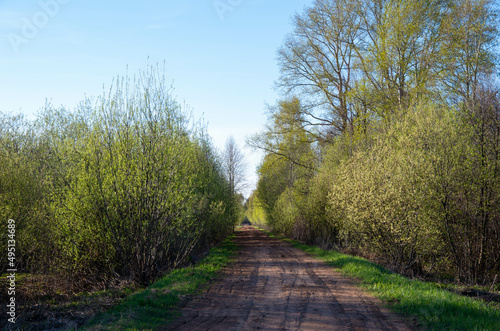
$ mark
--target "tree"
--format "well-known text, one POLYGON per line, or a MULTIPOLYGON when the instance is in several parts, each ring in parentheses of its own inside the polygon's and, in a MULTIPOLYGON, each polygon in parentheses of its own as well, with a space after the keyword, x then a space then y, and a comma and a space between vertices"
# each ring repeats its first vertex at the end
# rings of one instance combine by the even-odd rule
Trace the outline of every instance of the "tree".
POLYGON ((301 218, 302 206, 296 202, 307 194, 310 180, 314 175, 317 161, 315 153, 311 143, 313 142, 312 135, 301 125, 304 114, 301 112, 302 106, 297 97, 286 100, 280 101, 277 106, 269 108, 269 123, 263 132, 252 137, 247 141, 248 145, 254 148, 262 149, 266 154, 258 171, 260 176, 257 187, 256 194, 263 208, 266 212, 266 222, 280 233, 292 234, 301 218))
POLYGON ((457 273, 457 277, 474 283, 492 280, 493 276, 500 268, 500 198, 500 90, 498 85, 483 85, 473 93, 475 99, 466 103, 464 111, 460 113, 462 122, 460 134, 467 137, 467 149, 457 161, 456 179, 442 186, 442 207, 445 212, 444 237, 450 251, 457 273))
POLYGON ((230 192, 235 196, 237 192, 241 193, 247 187, 246 176, 247 166, 244 160, 244 155, 239 148, 235 141, 233 136, 231 136, 226 140, 225 149, 223 155, 224 168, 226 175, 230 188, 230 192))
POLYGON ((328 246, 352 246, 375 252, 392 267, 406 273, 423 275, 428 272, 448 273, 453 270, 456 277, 471 282, 492 280, 499 267, 499 209, 500 141, 498 88, 484 89, 482 85, 492 77, 497 65, 498 9, 493 0, 316 0, 313 5, 293 19, 294 29, 277 53, 281 75, 276 84, 284 93, 285 99, 270 107, 268 122, 264 131, 250 138, 247 144, 267 152, 259 169, 259 180, 255 194, 266 213, 267 224, 280 233, 328 246))
POLYGON ((282 74, 276 84, 285 94, 296 93, 303 101, 302 116, 297 119, 317 140, 331 142, 334 136, 355 132, 358 126, 365 128, 370 119, 389 119, 395 115, 401 115, 411 106, 423 100, 450 101, 449 96, 458 96, 470 98, 482 77, 491 73, 495 62, 494 49, 498 35, 497 22, 497 11, 490 0, 445 1, 441 0, 316 0, 313 6, 300 15, 296 15, 293 21, 295 28, 278 52, 278 63, 282 74))
POLYGON ((474 102, 475 95, 480 89, 482 82, 490 75, 494 73, 498 57, 495 49, 498 45, 498 10, 493 0, 465 0, 454 3, 444 23, 445 27, 442 34, 445 44, 442 55, 443 59, 442 70, 446 73, 443 77, 444 85, 452 97, 458 98, 458 102, 474 102))
POLYGON ((236 221, 235 197, 229 192, 220 159, 203 130, 192 123, 188 115, 172 97, 169 85, 157 68, 150 67, 136 78, 118 78, 109 92, 95 99, 87 99, 73 112, 47 105, 33 122, 0 116, 0 174, 0 216, 15 219, 19 237, 19 270, 25 271, 28 263, 31 271, 53 272, 85 286, 105 283, 117 276, 129 278, 141 284, 147 284, 166 271, 185 262, 191 251, 213 244, 227 235, 236 221))
POLYGON ((356 116, 349 100, 349 93, 353 86, 355 78, 354 60, 355 54, 353 46, 360 37, 360 27, 361 23, 356 1, 346 0, 331 1, 327 0, 317 0, 312 8, 306 9, 304 14, 295 16, 293 20, 295 29, 279 50, 278 57, 281 75, 277 85, 287 93, 296 92, 307 101, 307 105, 301 109, 301 125, 321 140, 325 140, 328 136, 341 134, 352 130, 353 122, 356 116))
MULTIPOLYGON (((37 133, 35 126, 22 115, 0 114, 0 217, 5 221, 0 224, 0 250, 7 251, 7 243, 8 237, 7 220, 12 218, 15 222, 16 258, 16 267, 20 270, 48 270, 54 254, 53 238, 56 231, 51 227, 49 202, 51 197, 50 184, 50 178, 47 173, 47 169, 43 164, 42 160, 49 152, 45 147, 37 133)), ((6 255, 0 258, 2 264, 1 271, 8 267, 6 255)))
POLYGON ((436 86, 438 82, 439 65, 443 43, 442 32, 443 27, 442 22, 447 13, 447 2, 439 0, 403 0, 375 1, 371 0, 372 6, 368 5, 363 7, 364 29, 363 41, 354 45, 357 65, 362 69, 362 77, 368 84, 369 93, 368 100, 363 101, 371 106, 371 111, 381 118, 388 118, 395 114, 401 114, 423 97, 430 98, 431 88, 436 86))
POLYGON ((295 96, 291 98, 279 101, 277 105, 268 107, 268 123, 264 131, 249 138, 246 142, 250 147, 263 150, 266 154, 272 154, 279 158, 283 158, 293 166, 304 168, 311 170, 315 170, 316 159, 312 147, 315 141, 314 134, 309 131, 305 124, 307 115, 304 112, 304 107, 299 99, 295 96))

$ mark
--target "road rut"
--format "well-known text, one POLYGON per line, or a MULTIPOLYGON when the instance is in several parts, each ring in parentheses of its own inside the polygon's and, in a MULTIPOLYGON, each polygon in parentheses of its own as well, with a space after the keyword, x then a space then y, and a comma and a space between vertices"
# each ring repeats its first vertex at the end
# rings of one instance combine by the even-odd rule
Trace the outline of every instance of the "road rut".
POLYGON ((237 233, 236 243, 241 247, 237 259, 223 271, 221 280, 212 285, 208 292, 194 299, 183 309, 181 318, 163 329, 165 330, 330 330, 411 330, 399 317, 386 310, 377 299, 354 286, 352 281, 344 277, 324 263, 280 240, 268 237, 265 233, 251 227, 243 227, 237 233))

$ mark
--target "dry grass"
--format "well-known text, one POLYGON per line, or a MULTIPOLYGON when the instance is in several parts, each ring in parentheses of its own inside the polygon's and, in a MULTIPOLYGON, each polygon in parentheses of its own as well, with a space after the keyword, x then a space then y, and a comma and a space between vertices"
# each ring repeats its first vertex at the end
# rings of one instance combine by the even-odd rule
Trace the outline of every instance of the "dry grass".
MULTIPOLYGON (((133 291, 135 285, 128 281, 114 281, 110 288, 104 291, 102 284, 91 287, 82 282, 78 284, 76 282, 68 283, 64 277, 26 274, 18 274, 16 281, 16 304, 17 320, 15 326, 24 330, 37 329, 65 329, 78 328, 85 324, 89 319, 98 312, 106 310, 120 302, 125 297, 133 291)), ((0 298, 1 302, 7 302, 7 282, 1 282, 0 289, 0 298)), ((0 329, 5 329, 9 324, 5 318, 0 321, 0 329)), ((6 316, 6 309, 2 304, 1 315, 6 316)))

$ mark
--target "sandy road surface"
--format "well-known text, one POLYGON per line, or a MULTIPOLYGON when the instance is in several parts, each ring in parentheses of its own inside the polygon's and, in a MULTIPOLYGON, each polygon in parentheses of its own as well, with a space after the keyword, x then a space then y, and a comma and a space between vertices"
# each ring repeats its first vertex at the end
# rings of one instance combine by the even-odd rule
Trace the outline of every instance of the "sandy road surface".
POLYGON ((183 309, 181 318, 165 328, 165 330, 369 330, 410 330, 403 322, 380 306, 380 302, 352 285, 351 281, 343 277, 325 264, 292 247, 288 244, 269 237, 260 231, 247 227, 237 232, 237 242, 242 248, 236 261, 226 268, 220 281, 211 286, 208 292, 192 301, 183 309))

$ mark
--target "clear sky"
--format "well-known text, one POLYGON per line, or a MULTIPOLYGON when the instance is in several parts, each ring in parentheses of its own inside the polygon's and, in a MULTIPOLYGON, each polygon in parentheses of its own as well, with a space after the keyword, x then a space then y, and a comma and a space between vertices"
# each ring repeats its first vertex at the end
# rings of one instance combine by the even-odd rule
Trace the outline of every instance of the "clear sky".
POLYGON ((226 138, 232 135, 247 156, 251 188, 256 184, 255 168, 262 156, 244 148, 245 137, 261 130, 265 120, 265 103, 272 103, 279 97, 273 87, 278 75, 276 53, 286 35, 292 31, 291 16, 311 5, 312 0, 159 0, 140 1, 70 0, 0 0, 0 112, 21 112, 31 117, 49 100, 56 106, 63 105, 72 110, 86 96, 100 95, 104 86, 109 86, 113 78, 126 73, 134 74, 146 68, 147 64, 165 63, 167 77, 173 81, 175 99, 190 105, 196 118, 204 117, 216 147, 223 148, 226 138))

